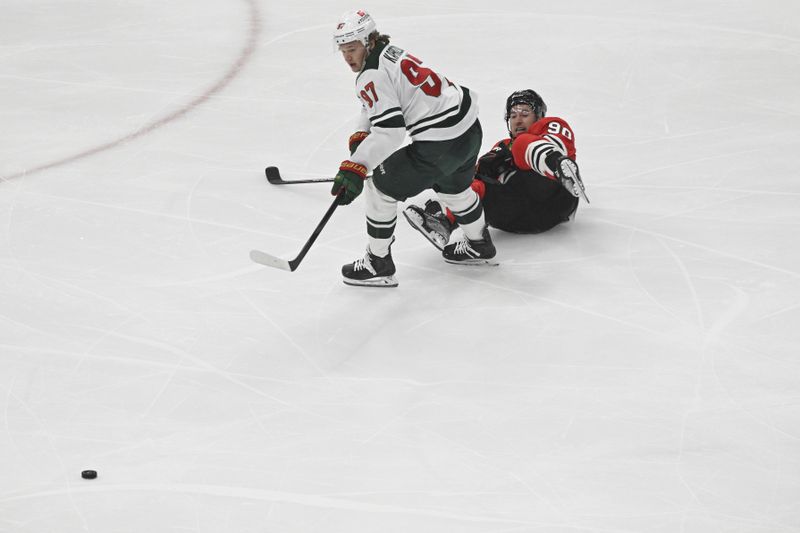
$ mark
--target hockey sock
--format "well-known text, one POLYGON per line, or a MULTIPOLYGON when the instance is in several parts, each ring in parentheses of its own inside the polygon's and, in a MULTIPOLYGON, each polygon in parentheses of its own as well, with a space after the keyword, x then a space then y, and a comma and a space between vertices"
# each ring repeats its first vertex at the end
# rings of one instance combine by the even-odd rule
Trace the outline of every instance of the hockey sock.
POLYGON ((461 227, 465 236, 470 240, 474 241, 483 239, 483 233, 486 223, 482 212, 480 216, 477 220, 468 224, 461 224, 461 227))
POLYGON ((382 257, 388 254, 397 220, 397 201, 377 190, 371 179, 367 179, 365 185, 367 231, 369 238, 369 245, 371 252, 375 255, 382 257))
POLYGON ((380 257, 385 257, 389 254, 390 250, 390 246, 393 242, 393 238, 384 239, 380 239, 369 236, 368 240, 368 244, 369 250, 373 255, 380 257))
POLYGON ((461 192, 456 194, 450 194, 438 193, 441 200, 449 209, 454 217, 455 221, 462 225, 470 224, 480 218, 483 219, 483 208, 478 194, 470 187, 461 192))
MULTIPOLYGON (((470 188, 478 195, 481 200, 484 198, 486 191, 486 186, 484 182, 476 179, 471 182, 470 188)), ((451 223, 456 224, 456 217, 449 208, 445 208, 445 214, 447 218, 451 223)))

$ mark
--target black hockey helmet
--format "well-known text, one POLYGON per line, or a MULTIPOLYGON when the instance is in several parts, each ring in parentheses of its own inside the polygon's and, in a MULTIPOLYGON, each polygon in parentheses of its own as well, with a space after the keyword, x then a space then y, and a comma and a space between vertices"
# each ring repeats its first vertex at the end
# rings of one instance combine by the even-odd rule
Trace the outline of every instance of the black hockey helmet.
POLYGON ((547 107, 540 95, 531 89, 514 91, 507 99, 506 104, 505 120, 507 124, 508 122, 511 110, 515 105, 521 104, 525 104, 531 107, 536 117, 537 121, 546 115, 547 107))

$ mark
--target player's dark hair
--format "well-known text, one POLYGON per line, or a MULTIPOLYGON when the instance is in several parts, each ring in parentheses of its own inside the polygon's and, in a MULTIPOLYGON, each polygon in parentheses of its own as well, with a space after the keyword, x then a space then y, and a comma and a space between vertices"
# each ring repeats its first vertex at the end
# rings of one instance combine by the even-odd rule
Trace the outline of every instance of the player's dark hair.
POLYGON ((371 43, 374 43, 374 46, 383 45, 388 45, 390 41, 390 35, 382 34, 377 31, 375 31, 370 34, 369 39, 371 43))

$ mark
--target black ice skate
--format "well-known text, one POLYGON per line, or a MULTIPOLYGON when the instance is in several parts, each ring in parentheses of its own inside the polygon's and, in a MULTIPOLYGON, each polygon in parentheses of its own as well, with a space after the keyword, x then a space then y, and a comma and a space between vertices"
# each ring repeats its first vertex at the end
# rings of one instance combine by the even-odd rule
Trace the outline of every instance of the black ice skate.
POLYGON ((455 264, 474 265, 488 264, 497 265, 497 263, 490 260, 496 256, 496 249, 492 242, 488 229, 485 225, 480 240, 469 240, 466 236, 460 241, 445 247, 442 254, 446 262, 455 264))
POLYGON ((416 205, 411 205, 404 209, 403 214, 412 227, 416 229, 439 250, 443 250, 449 241, 450 236, 453 230, 457 227, 457 223, 451 223, 443 211, 439 202, 432 200, 426 201, 424 209, 416 205))
POLYGON ((348 285, 359 286, 391 287, 395 287, 399 284, 394 276, 396 269, 391 256, 391 249, 385 257, 379 257, 371 253, 368 246, 367 251, 364 257, 342 267, 343 282, 348 285))

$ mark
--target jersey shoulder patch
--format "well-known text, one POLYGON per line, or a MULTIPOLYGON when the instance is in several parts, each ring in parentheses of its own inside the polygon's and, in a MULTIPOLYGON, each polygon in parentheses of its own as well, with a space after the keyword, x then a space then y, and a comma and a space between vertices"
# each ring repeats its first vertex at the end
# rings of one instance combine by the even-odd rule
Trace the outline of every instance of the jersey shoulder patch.
POLYGON ((396 63, 405 52, 403 49, 397 47, 392 45, 388 45, 383 53, 383 57, 392 63, 396 63))

